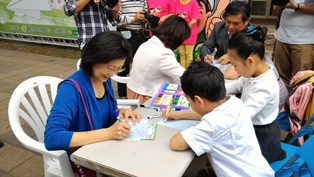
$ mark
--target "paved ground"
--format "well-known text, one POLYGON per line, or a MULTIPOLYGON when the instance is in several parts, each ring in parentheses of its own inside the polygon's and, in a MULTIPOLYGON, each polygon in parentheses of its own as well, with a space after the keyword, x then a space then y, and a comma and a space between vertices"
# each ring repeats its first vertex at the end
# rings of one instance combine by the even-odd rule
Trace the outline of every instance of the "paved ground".
MULTIPOLYGON (((8 119, 8 114, 7 112, 9 100, 12 93, 19 83, 33 76, 44 75, 54 76, 58 77, 65 78, 76 70, 76 60, 63 58, 52 57, 9 50, 0 49, 1 56, 0 57, 0 141, 4 142, 4 147, 0 148, 0 177, 43 177, 43 164, 42 157, 38 154, 31 152, 22 146, 15 137, 10 127, 8 119)), ((29 127, 25 126, 26 129, 31 132, 29 127)))

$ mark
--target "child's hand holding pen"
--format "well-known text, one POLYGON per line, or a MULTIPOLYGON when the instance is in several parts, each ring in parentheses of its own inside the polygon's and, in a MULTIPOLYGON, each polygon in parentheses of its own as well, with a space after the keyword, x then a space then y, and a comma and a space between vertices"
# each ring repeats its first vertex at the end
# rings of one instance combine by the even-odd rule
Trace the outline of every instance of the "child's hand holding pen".
POLYGON ((179 109, 172 109, 169 105, 166 109, 162 109, 162 115, 165 119, 164 120, 165 123, 168 119, 171 120, 178 119, 175 117, 179 117, 175 114, 179 113, 177 111, 181 110, 179 109))

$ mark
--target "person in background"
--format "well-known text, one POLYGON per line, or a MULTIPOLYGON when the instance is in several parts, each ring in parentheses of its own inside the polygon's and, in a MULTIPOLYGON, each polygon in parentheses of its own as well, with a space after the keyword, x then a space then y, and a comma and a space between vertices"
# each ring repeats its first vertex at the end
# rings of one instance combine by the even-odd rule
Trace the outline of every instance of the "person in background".
POLYGON ((277 6, 273 7, 279 9, 284 8, 281 15, 279 27, 275 32, 274 35, 276 39, 276 43, 274 53, 274 63, 278 71, 281 78, 289 90, 291 87, 289 83, 294 74, 295 74, 299 71, 308 70, 313 70, 314 58, 314 37, 313 33, 314 25, 314 0, 290 0, 285 6, 281 8, 277 6))
MULTIPOLYGON (((127 119, 131 118, 134 124, 140 120, 142 116, 124 108, 118 109, 112 86, 110 77, 114 75, 121 69, 125 62, 130 62, 132 58, 131 48, 127 42, 119 32, 109 31, 96 34, 84 48, 81 57, 81 68, 59 84, 57 95, 47 120, 46 127, 44 134, 44 143, 47 150, 66 150, 69 155, 81 146, 97 142, 109 140, 120 140, 126 138, 130 132, 130 126, 127 119), (115 114, 118 114, 121 119, 120 122, 115 114)), ((93 177, 96 173, 89 169, 77 166, 72 163, 72 167, 75 174, 82 173, 86 176, 93 177)))
POLYGON ((101 32, 109 31, 109 28, 107 20, 109 20, 111 24, 115 27, 119 18, 120 0, 114 7, 110 8, 106 5, 104 0, 97 3, 92 0, 65 0, 64 7, 63 5, 64 13, 68 16, 74 15, 75 22, 78 29, 78 44, 81 51, 85 45, 90 41, 92 37, 101 32))
MULTIPOLYGON (((120 17, 119 15, 118 31, 120 31, 125 36, 127 40, 130 44, 132 48, 132 51, 133 57, 136 52, 139 46, 144 42, 146 42, 149 37, 149 32, 146 32, 146 25, 148 22, 146 18, 145 17, 144 11, 148 12, 147 11, 147 4, 146 0, 121 0, 120 17)), ((118 93, 119 97, 126 97, 127 93, 126 92, 126 84, 118 83, 118 93)), ((129 74, 130 70, 130 66, 129 64, 124 66, 124 70, 123 71, 118 73, 117 75, 120 76, 126 76, 129 74)))
POLYGON ((174 15, 169 17, 158 27, 153 31, 153 36, 146 42, 141 45, 137 51, 134 57, 132 68, 130 74, 130 79, 127 85, 127 97, 130 99, 140 99, 141 104, 148 100, 156 94, 163 83, 180 83, 179 78, 185 70, 177 61, 173 51, 179 46, 190 36, 191 32, 190 28, 188 24, 183 18, 174 15))
POLYGON ((235 33, 229 41, 227 54, 231 64, 235 67, 235 70, 242 76, 237 80, 226 83, 227 94, 241 94, 241 99, 244 103, 246 112, 250 117, 254 126, 256 136, 258 140, 263 155, 269 163, 285 158, 286 154, 284 150, 282 150, 280 143, 280 129, 278 121, 276 118, 278 114, 279 96, 279 87, 277 79, 272 67, 267 64, 264 58, 265 49, 264 40, 265 42, 266 32, 259 26, 256 27, 250 26, 246 31, 235 33))
POLYGON ((182 90, 190 103, 192 109, 202 117, 200 123, 194 126, 176 134, 170 139, 170 149, 180 151, 190 148, 199 156, 206 153, 212 167, 213 172, 209 172, 207 176, 234 176, 249 177, 253 176, 274 177, 274 172, 262 155, 252 124, 251 120, 242 101, 236 97, 226 96, 226 90, 223 75, 219 69, 202 61, 191 63, 181 77, 182 90))
MULTIPOLYGON (((225 17, 225 21, 215 23, 214 28, 209 37, 204 43, 201 48, 200 56, 202 60, 206 61, 210 64, 213 62, 215 58, 218 59, 217 62, 223 65, 229 63, 227 52, 228 41, 233 34, 239 31, 245 30, 248 25, 250 25, 249 20, 250 22, 250 14, 251 12, 250 7, 247 2, 239 1, 233 1, 226 7, 224 17, 225 17), (217 50, 215 56, 211 55, 214 51, 216 47, 217 50)), ((234 69, 233 70, 231 65, 230 69, 228 68, 225 73, 225 79, 236 79, 238 76, 234 69)))
POLYGON ((171 10, 172 10, 173 5, 171 5, 175 2, 172 0, 147 0, 148 9, 150 14, 156 16, 160 18, 160 19, 158 23, 160 26, 164 20, 168 17, 172 15, 173 15, 171 10))
POLYGON ((176 0, 174 4, 172 9, 173 13, 185 19, 188 23, 191 29, 191 34, 189 38, 184 41, 182 45, 180 45, 178 49, 180 54, 180 64, 186 69, 193 60, 193 56, 194 44, 195 46, 197 40, 198 34, 197 20, 200 19, 200 13, 198 4, 196 0, 176 0))

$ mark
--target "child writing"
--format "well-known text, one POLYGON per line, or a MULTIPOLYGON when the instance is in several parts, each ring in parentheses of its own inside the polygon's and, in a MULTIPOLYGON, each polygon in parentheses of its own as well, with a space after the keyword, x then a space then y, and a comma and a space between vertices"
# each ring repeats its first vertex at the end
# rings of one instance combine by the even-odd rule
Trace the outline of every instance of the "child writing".
MULTIPOLYGON (((263 155, 269 163, 285 158, 286 154, 284 150, 281 149, 280 140, 280 129, 278 121, 275 117, 278 115, 279 95, 279 87, 278 82, 271 66, 268 66, 264 58, 265 49, 264 42, 266 34, 261 27, 250 27, 245 31, 234 34, 229 41, 227 53, 231 64, 235 67, 235 69, 241 77, 235 81, 226 83, 226 88, 227 94, 234 94, 241 93, 241 99, 244 103, 245 109, 251 119, 254 126, 255 133, 257 138, 263 155)), ((194 111, 171 111, 167 114, 163 111, 165 117, 169 119, 196 119, 201 117, 194 111)))
POLYGON ((191 29, 191 34, 189 38, 183 42, 183 44, 178 48, 180 55, 180 63, 182 67, 187 68, 187 66, 189 66, 193 59, 193 55, 194 45, 195 45, 197 40, 198 34, 197 20, 200 19, 200 13, 198 4, 196 0, 177 0, 179 1, 175 1, 173 9, 174 13, 183 18, 188 22, 191 29))
POLYGON ((206 62, 201 61, 192 63, 187 69, 181 77, 181 82, 182 88, 193 110, 198 114, 202 116, 200 123, 195 126, 178 133, 171 138, 170 143, 171 150, 187 150, 189 147, 199 156, 206 153, 214 171, 217 176, 239 176, 243 177, 260 176, 266 177, 270 176, 274 176, 274 172, 262 155, 254 131, 250 117, 245 113, 247 112, 242 101, 236 97, 226 96, 226 92, 223 75, 218 68, 207 64, 206 62))
POLYGON ((229 41, 227 51, 230 62, 241 77, 237 80, 227 83, 226 86, 227 93, 234 94, 241 93, 241 99, 244 103, 246 111, 251 118, 260 147, 263 155, 269 163, 274 161, 283 159, 286 155, 284 150, 281 149, 280 140, 280 129, 278 121, 276 118, 278 114, 279 96, 279 85, 275 74, 271 66, 267 64, 264 58, 265 49, 264 42, 266 34, 260 26, 256 27, 250 26, 246 31, 239 32, 233 35, 229 41))

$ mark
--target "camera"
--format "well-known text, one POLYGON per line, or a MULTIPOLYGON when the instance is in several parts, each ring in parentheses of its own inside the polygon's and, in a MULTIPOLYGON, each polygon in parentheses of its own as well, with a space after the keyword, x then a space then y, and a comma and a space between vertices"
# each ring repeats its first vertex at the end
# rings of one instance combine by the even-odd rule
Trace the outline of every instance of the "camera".
POLYGON ((108 5, 109 8, 113 8, 119 1, 120 0, 105 0, 105 4, 108 5))
POLYGON ((272 0, 271 3, 272 5, 285 6, 286 6, 286 4, 290 1, 288 0, 272 0))
POLYGON ((153 16, 148 13, 148 12, 144 10, 143 12, 145 19, 149 21, 150 23, 153 19, 153 16))

